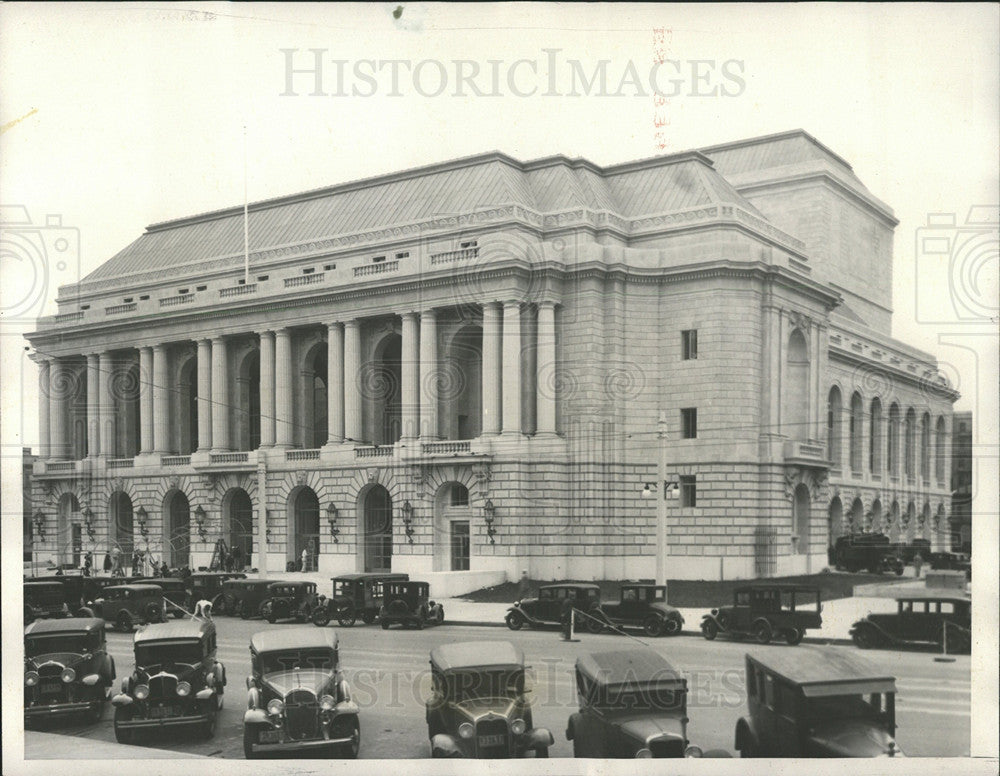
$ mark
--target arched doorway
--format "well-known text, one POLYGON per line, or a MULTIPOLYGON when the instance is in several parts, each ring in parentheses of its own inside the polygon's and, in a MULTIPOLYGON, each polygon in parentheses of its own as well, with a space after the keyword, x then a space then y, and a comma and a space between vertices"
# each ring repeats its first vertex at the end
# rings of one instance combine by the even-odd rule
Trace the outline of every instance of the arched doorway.
POLYGON ((57 516, 57 562, 61 565, 70 563, 74 567, 79 567, 82 548, 82 534, 80 520, 80 508, 77 497, 72 493, 64 493, 59 500, 57 516))
POLYGON ((828 396, 827 419, 828 447, 828 453, 833 469, 839 471, 842 465, 842 441, 841 432, 843 409, 841 392, 837 386, 832 386, 828 396))
POLYGON ((889 518, 889 533, 890 541, 895 543, 900 541, 900 521, 899 504, 895 499, 891 504, 889 518))
POLYGON ((922 518, 921 533, 921 538, 928 540, 932 539, 931 514, 931 507, 929 502, 925 502, 921 514, 922 518))
POLYGON ((468 488, 460 482, 451 482, 440 486, 435 499, 435 518, 433 571, 464 571, 470 569, 471 557, 471 531, 472 513, 468 488))
POLYGON ((849 518, 849 526, 851 534, 859 533, 863 531, 864 523, 864 509, 863 504, 860 498, 856 498, 852 503, 849 518))
POLYGON ((175 490, 164 499, 164 513, 167 517, 165 528, 168 551, 169 564, 171 568, 179 568, 190 565, 190 509, 189 500, 183 492, 175 490))
POLYGON ((373 361, 366 365, 362 379, 362 387, 366 399, 370 399, 373 412, 370 438, 377 444, 393 444, 401 438, 401 371, 402 341, 399 334, 392 333, 385 336, 376 347, 373 361))
POLYGON ((907 542, 912 542, 915 537, 916 527, 916 511, 914 503, 910 501, 907 507, 906 514, 906 538, 907 542))
POLYGON ((390 572, 393 548, 392 526, 393 528, 392 499, 386 488, 380 485, 375 485, 364 495, 363 510, 363 519, 364 531, 362 539, 363 567, 364 572, 390 572))
POLYGON ((253 515, 253 509, 250 497, 243 488, 232 488, 224 498, 224 525, 228 527, 226 538, 229 546, 229 551, 239 571, 244 567, 252 567, 253 515), (239 553, 234 552, 238 549, 239 553))
POLYGON ((796 486, 793 496, 793 521, 794 551, 798 554, 808 554, 810 547, 810 534, 811 500, 809 489, 805 484, 801 483, 796 486))
POLYGON ((135 548, 134 541, 134 521, 132 500, 127 494, 121 491, 116 491, 110 498, 111 543, 120 549, 122 568, 130 568, 131 558, 135 548))
POLYGON ((882 532, 883 528, 882 521, 883 521, 881 500, 876 498, 872 504, 871 513, 871 523, 870 530, 873 532, 882 532))
POLYGON ((289 524, 294 532, 294 540, 288 542, 288 548, 291 555, 289 561, 302 560, 302 550, 307 550, 308 568, 303 567, 302 571, 315 571, 318 567, 317 563, 320 547, 320 522, 318 497, 314 491, 307 486, 302 486, 291 495, 292 519, 289 524))

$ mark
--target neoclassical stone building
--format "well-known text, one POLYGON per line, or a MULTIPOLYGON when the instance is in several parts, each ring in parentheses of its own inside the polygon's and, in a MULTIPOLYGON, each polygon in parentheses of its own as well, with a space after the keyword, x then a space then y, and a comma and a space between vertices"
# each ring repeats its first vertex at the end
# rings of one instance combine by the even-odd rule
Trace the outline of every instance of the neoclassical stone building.
POLYGON ((59 289, 59 311, 29 336, 40 371, 40 457, 32 474, 36 552, 70 562, 77 550, 143 547, 175 564, 206 565, 219 538, 271 572, 309 550, 323 573, 389 569, 425 575, 455 587, 526 570, 536 578, 652 577, 657 503, 644 489, 669 493, 667 569, 673 577, 711 578, 819 571, 837 534, 879 527, 899 537, 927 536, 938 544, 947 524, 953 391, 930 356, 890 336, 893 213, 858 181, 849 164, 803 131, 792 132, 607 167, 559 156, 524 162, 489 153, 249 205, 249 268, 244 267, 242 206, 154 225, 78 284, 59 289), (667 482, 658 482, 658 456, 666 460, 667 482))

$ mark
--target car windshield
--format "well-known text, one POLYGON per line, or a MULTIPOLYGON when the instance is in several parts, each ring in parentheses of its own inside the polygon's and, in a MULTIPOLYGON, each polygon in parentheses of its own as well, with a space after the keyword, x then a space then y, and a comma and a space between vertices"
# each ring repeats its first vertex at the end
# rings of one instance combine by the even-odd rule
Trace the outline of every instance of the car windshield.
POLYGON ((447 676, 447 696, 456 703, 481 698, 516 698, 524 692, 524 670, 498 670, 494 671, 461 671, 447 676))
POLYGON ((805 711, 807 718, 814 720, 843 719, 871 717, 881 712, 865 701, 861 695, 841 695, 837 696, 814 697, 806 699, 805 711))
POLYGON ((136 662, 138 666, 146 668, 165 665, 178 664, 196 665, 202 661, 203 651, 200 642, 191 640, 185 642, 153 643, 136 645, 135 652, 136 662))
POLYGON ((261 667, 264 674, 295 669, 313 669, 331 671, 335 669, 335 655, 330 649, 303 649, 301 650, 285 650, 277 652, 272 652, 261 655, 261 667))
POLYGON ((100 637, 96 634, 89 634, 85 636, 78 634, 59 634, 33 637, 25 641, 25 652, 27 657, 35 657, 41 655, 57 653, 67 653, 82 654, 87 651, 94 651, 100 645, 100 637))
POLYGON ((639 711, 661 711, 682 710, 684 705, 684 693, 660 687, 653 686, 640 689, 618 690, 614 688, 609 688, 600 700, 600 706, 609 710, 620 711, 634 710, 639 711))
POLYGON ((354 592, 353 589, 353 582, 349 581, 338 581, 334 583, 334 595, 348 597, 353 597, 354 592))

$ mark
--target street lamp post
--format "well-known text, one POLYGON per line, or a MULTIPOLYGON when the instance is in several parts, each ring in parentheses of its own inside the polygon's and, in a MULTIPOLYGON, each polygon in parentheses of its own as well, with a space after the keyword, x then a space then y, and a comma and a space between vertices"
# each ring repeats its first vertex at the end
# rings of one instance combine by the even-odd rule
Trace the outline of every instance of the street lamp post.
POLYGON ((657 521, 656 530, 657 534, 656 551, 656 583, 667 586, 665 557, 668 543, 667 536, 667 507, 668 489, 666 479, 666 432, 667 422, 665 413, 661 411, 657 425, 658 447, 658 475, 659 491, 657 499, 657 521))

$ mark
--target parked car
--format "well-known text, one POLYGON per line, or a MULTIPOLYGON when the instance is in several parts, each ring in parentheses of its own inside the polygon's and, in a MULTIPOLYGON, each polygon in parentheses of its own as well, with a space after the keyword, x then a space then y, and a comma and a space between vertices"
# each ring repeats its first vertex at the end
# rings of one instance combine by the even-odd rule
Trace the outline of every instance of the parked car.
POLYGON ((573 742, 574 757, 612 758, 658 758, 702 756, 701 748, 690 746, 687 736, 687 682, 662 656, 650 649, 620 649, 583 655, 576 660, 575 673, 579 710, 569 717, 566 738, 573 742))
POLYGON ((195 602, 202 600, 212 601, 213 607, 213 616, 230 614, 231 610, 227 606, 228 601, 223 592, 223 584, 229 579, 246 579, 246 574, 239 572, 196 572, 184 580, 190 595, 190 601, 195 602))
POLYGON ((64 600, 70 613, 75 616, 87 602, 96 598, 103 587, 101 583, 109 578, 86 577, 79 573, 69 573, 61 575, 49 575, 26 578, 24 582, 44 582, 57 583, 62 587, 64 600))
POLYGON ((235 579, 225 581, 222 586, 225 612, 230 613, 243 619, 260 616, 260 606, 268 596, 270 586, 274 580, 260 579, 235 579))
POLYGON ((618 602, 602 602, 601 609, 611 623, 623 627, 641 627, 648 636, 676 635, 681 631, 684 621, 679 611, 666 603, 666 587, 652 584, 622 584, 618 602))
POLYGON ((131 743, 141 732, 168 728, 193 730, 203 738, 211 738, 215 732, 217 716, 222 707, 226 675, 224 665, 216 659, 217 642, 215 625, 212 621, 192 618, 176 622, 152 624, 136 634, 134 641, 135 666, 131 675, 123 680, 120 693, 111 698, 115 707, 114 730, 118 743, 131 743))
POLYGON ((865 569, 873 573, 891 572, 901 576, 906 563, 900 546, 890 544, 889 536, 879 533, 863 533, 838 537, 835 543, 833 553, 833 564, 839 571, 844 569, 853 573, 865 569))
POLYGON ((540 625, 561 624, 563 603, 568 598, 573 601, 574 608, 588 616, 581 618, 584 627, 594 633, 598 633, 603 630, 608 620, 601 608, 600 589, 596 584, 576 583, 560 583, 540 586, 538 598, 528 598, 517 601, 510 608, 505 618, 506 623, 511 630, 518 630, 526 624, 536 627, 540 625))
POLYGON ((24 625, 30 623, 37 619, 70 617, 70 610, 65 600, 65 592, 63 587, 59 582, 37 581, 23 583, 24 613, 24 625))
POLYGON ((316 590, 316 584, 312 582, 295 581, 291 582, 281 581, 274 582, 269 586, 266 597, 260 605, 260 613, 263 618, 272 624, 279 619, 294 619, 301 624, 310 620, 313 612, 319 605, 319 599, 316 590))
POLYGON ((868 648, 891 645, 929 643, 943 648, 947 629, 947 652, 966 653, 971 649, 971 598, 960 591, 951 591, 926 589, 897 594, 897 611, 892 613, 870 613, 852 626, 850 633, 856 645, 862 648, 868 648))
POLYGON ((163 599, 163 590, 159 585, 141 584, 129 584, 106 587, 103 591, 103 597, 94 601, 92 606, 84 607, 83 612, 88 616, 100 617, 120 631, 131 632, 135 626, 163 622, 166 616, 165 605, 163 599))
POLYGON ((163 596, 165 600, 165 613, 177 619, 190 615, 193 610, 194 606, 190 593, 184 581, 174 577, 157 577, 155 578, 141 578, 135 581, 135 584, 149 584, 159 586, 163 591, 163 596))
POLYGON ((426 705, 426 714, 432 757, 502 758, 523 757, 530 751, 537 757, 547 757, 554 738, 546 728, 533 728, 531 708, 525 685, 525 665, 522 651, 507 641, 447 643, 430 652, 432 693, 426 705))
POLYGON ((39 620, 27 626, 24 633, 25 665, 24 717, 26 725, 33 720, 83 714, 93 721, 100 720, 110 695, 112 683, 116 676, 114 660, 107 652, 104 621, 97 618, 68 618, 55 620, 39 620))
POLYGON ((916 538, 909 542, 896 545, 898 553, 906 566, 913 563, 915 556, 919 553, 925 561, 929 558, 932 550, 931 542, 928 539, 916 538))
POLYGON ((314 625, 325 627, 332 619, 336 619, 341 626, 346 627, 353 626, 359 616, 365 624, 371 624, 375 622, 383 602, 383 583, 394 581, 409 581, 408 574, 359 573, 343 575, 333 578, 333 594, 331 598, 320 597, 320 605, 314 609, 312 617, 314 625))
POLYGON ((852 655, 811 647, 805 647, 795 652, 761 656, 746 655, 746 684, 748 715, 740 718, 735 728, 735 745, 742 757, 877 757, 903 755, 895 743, 895 678, 852 655))
POLYGON ((773 583, 757 583, 739 587, 734 592, 734 605, 715 608, 702 617, 701 627, 704 638, 712 640, 721 633, 737 638, 752 637, 761 644, 768 644, 774 635, 783 636, 789 645, 796 645, 800 643, 807 629, 822 627, 821 591, 818 587, 773 583))
POLYGON ((444 621, 444 607, 429 598, 429 583, 414 581, 396 581, 383 584, 383 605, 379 611, 379 618, 382 629, 387 629, 393 624, 399 624, 405 627, 412 625, 421 630, 426 624, 441 625, 444 621))
POLYGON ((333 630, 309 628, 292 628, 259 632, 252 637, 250 645, 252 675, 247 679, 248 701, 244 719, 244 753, 248 760, 266 753, 279 753, 309 750, 352 759, 357 757, 360 746, 359 707, 352 701, 350 688, 340 668, 338 636, 333 630))
POLYGON ((967 579, 971 579, 971 560, 970 556, 964 553, 952 552, 932 552, 929 556, 930 567, 935 570, 957 570, 964 571, 967 579))

